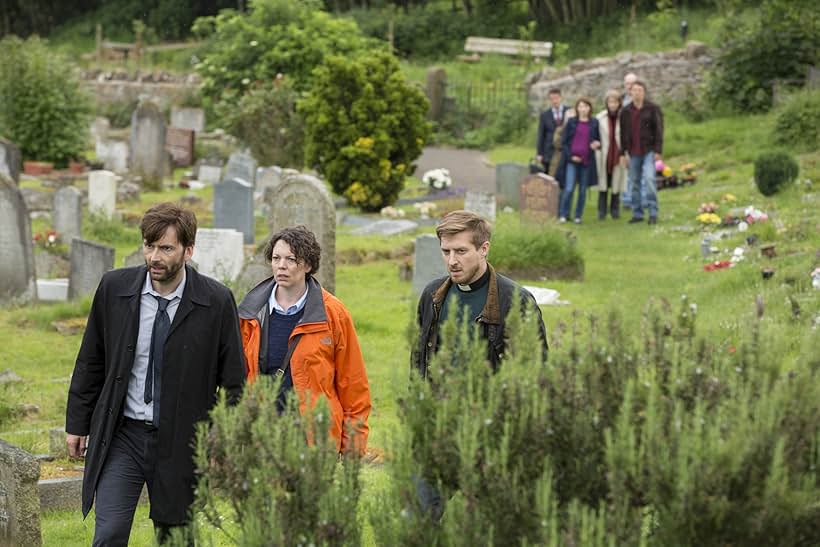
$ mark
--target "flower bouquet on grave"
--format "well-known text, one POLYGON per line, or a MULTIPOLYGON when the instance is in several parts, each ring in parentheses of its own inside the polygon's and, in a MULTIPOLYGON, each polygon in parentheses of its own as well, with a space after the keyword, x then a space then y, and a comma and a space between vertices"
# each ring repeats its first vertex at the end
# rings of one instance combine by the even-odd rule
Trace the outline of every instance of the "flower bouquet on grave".
POLYGON ((428 170, 422 177, 422 182, 428 186, 432 190, 442 190, 452 186, 452 179, 449 172, 446 168, 428 170))
POLYGON ((679 170, 677 176, 681 184, 693 184, 697 181, 696 164, 691 162, 682 165, 679 170))
POLYGON ((658 160, 655 162, 656 178, 656 188, 659 190, 666 188, 673 188, 677 186, 677 177, 672 172, 671 168, 666 165, 662 160, 658 160))
POLYGON ((35 247, 52 254, 61 255, 67 254, 67 246, 63 243, 59 233, 53 229, 48 229, 42 232, 35 233, 32 238, 35 247))

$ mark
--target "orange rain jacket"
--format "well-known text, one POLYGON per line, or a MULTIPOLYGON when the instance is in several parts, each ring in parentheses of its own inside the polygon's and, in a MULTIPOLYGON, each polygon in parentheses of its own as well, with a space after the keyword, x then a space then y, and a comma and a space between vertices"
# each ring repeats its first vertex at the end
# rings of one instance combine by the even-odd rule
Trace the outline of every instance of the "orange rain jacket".
MULTIPOLYGON (((294 336, 301 333, 291 357, 289 370, 292 377, 294 389, 300 397, 300 412, 305 413, 307 402, 305 394, 311 393, 313 402, 320 393, 328 399, 333 419, 330 432, 337 441, 337 447, 340 452, 356 451, 364 454, 368 432, 368 419, 371 408, 369 386, 362 354, 351 316, 340 300, 322 288, 313 277, 309 277, 307 297, 303 316, 290 335, 289 344, 293 342, 294 336)), ((271 277, 252 288, 238 307, 248 383, 254 382, 267 360, 268 327, 270 312, 268 303, 276 281, 271 277)))

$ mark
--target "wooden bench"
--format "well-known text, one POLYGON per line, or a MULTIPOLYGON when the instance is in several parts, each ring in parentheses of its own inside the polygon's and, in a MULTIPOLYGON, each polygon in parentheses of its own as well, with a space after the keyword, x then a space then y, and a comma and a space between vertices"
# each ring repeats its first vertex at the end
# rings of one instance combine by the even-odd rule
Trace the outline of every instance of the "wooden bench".
POLYGON ((552 54, 552 42, 525 41, 521 40, 492 38, 476 37, 470 36, 466 40, 464 48, 466 52, 474 54, 490 53, 497 54, 517 56, 529 56, 539 59, 548 59, 552 54))

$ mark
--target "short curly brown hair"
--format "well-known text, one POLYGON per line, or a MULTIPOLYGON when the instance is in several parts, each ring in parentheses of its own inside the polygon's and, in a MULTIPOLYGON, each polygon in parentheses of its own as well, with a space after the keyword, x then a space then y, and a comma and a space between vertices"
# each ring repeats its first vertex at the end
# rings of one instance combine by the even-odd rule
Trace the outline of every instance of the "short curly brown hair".
POLYGON ((272 235, 265 248, 264 255, 269 263, 272 259, 273 249, 276 243, 281 240, 288 244, 297 260, 302 260, 311 267, 306 275, 311 275, 318 271, 321 257, 321 248, 314 234, 303 225, 288 227, 281 230, 272 235))

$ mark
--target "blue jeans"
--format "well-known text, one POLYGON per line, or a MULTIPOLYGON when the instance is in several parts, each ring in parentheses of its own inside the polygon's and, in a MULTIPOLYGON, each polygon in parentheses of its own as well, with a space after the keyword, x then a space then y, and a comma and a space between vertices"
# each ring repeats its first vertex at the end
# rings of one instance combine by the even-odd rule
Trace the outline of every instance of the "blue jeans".
POLYGON ((559 217, 569 218, 571 207, 573 191, 575 187, 576 179, 580 182, 578 186, 579 193, 575 213, 575 218, 581 219, 583 213, 590 169, 590 165, 584 165, 571 162, 567 162, 566 168, 565 185, 561 195, 559 213, 559 217))
POLYGON ((651 150, 644 154, 637 156, 630 156, 628 172, 633 218, 641 219, 644 215, 643 207, 647 206, 650 218, 656 218, 658 213, 657 188, 656 190, 654 154, 651 150), (644 194, 642 200, 642 189, 644 194))

